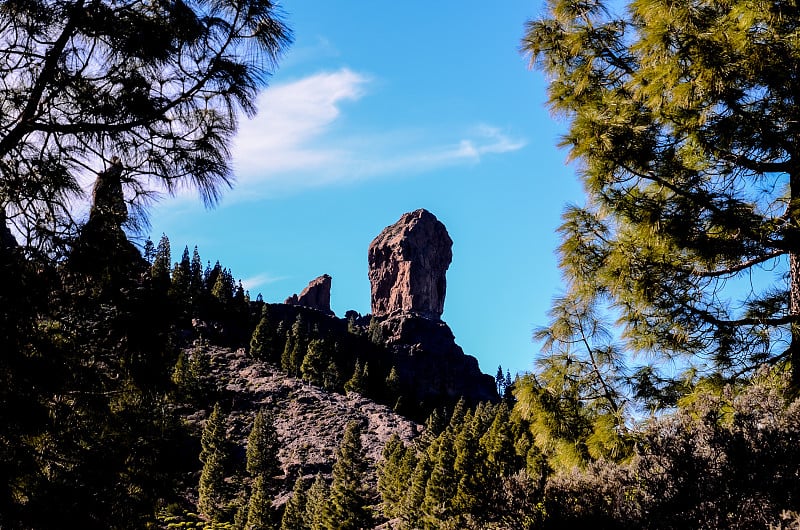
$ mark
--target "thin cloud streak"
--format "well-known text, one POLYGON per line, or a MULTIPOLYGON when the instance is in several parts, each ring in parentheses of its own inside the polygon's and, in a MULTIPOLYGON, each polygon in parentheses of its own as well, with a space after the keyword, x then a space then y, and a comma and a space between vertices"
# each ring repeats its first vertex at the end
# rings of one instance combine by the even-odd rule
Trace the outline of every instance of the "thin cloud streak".
POLYGON ((416 174, 450 166, 479 164, 485 156, 513 152, 525 147, 526 141, 511 136, 488 124, 481 124, 453 139, 431 138, 429 134, 418 137, 413 142, 387 143, 386 137, 403 136, 401 131, 391 131, 378 134, 344 132, 340 131, 344 105, 357 102, 365 96, 370 77, 345 68, 332 72, 322 72, 285 84, 273 86, 260 95, 259 102, 260 112, 256 117, 241 124, 233 150, 237 182, 236 188, 226 199, 227 203, 255 199, 279 193, 298 192, 304 189, 341 184, 398 174, 416 174))
POLYGON ((259 287, 284 280, 288 277, 282 276, 273 276, 267 273, 263 273, 241 280, 243 288, 246 290, 250 290, 259 287))

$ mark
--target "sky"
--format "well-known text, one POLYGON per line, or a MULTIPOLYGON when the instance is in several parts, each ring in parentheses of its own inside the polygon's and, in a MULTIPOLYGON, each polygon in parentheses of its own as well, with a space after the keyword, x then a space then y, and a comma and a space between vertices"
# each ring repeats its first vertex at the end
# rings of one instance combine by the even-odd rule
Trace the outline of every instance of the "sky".
POLYGON ((556 147, 563 126, 547 112, 544 75, 528 68, 528 59, 519 52, 525 21, 541 14, 542 2, 510 0, 492 3, 469 0, 386 2, 302 0, 281 4, 295 39, 258 101, 259 114, 252 120, 242 120, 232 151, 236 182, 215 209, 205 209, 198 197, 163 198, 151 211, 151 237, 156 243, 163 232, 169 237, 175 261, 185 246, 197 246, 203 261, 218 261, 242 281, 254 299, 259 292, 267 302, 281 302, 321 274, 332 275, 331 307, 340 318, 348 310, 370 314, 367 250, 371 241, 404 213, 425 207, 444 223, 453 241, 453 261, 447 273, 447 291, 443 316, 465 353, 475 356, 484 372, 494 375, 499 364, 514 373, 531 371, 539 348, 531 339, 534 328, 547 324, 547 309, 563 287, 555 253, 560 216, 566 204, 584 202, 574 167, 566 165, 566 152, 556 147))

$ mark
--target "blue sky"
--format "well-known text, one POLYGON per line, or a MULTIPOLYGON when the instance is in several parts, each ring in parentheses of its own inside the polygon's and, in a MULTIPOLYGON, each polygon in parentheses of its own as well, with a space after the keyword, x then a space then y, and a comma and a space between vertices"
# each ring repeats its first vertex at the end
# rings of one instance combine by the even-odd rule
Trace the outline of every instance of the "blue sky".
POLYGON ((560 126, 545 108, 545 81, 539 72, 531 71, 518 50, 525 21, 540 14, 541 2, 506 0, 492 4, 477 1, 403 2, 324 1, 310 0, 282 4, 296 40, 258 101, 259 113, 254 120, 243 120, 233 151, 237 182, 215 210, 205 210, 196 196, 164 199, 152 209, 152 239, 168 234, 176 260, 185 245, 198 247, 203 260, 218 260, 244 282, 254 298, 260 292, 268 302, 279 302, 303 289, 308 281, 324 273, 332 275, 332 308, 340 317, 350 308, 364 315, 370 311, 370 287, 367 275, 367 249, 374 236, 406 212, 425 207, 445 224, 454 242, 444 316, 465 352, 478 358, 482 370, 493 375, 499 363, 513 372, 529 371, 538 348, 531 340, 532 329, 547 322, 546 311, 561 285, 554 252, 561 212, 566 202, 583 202, 573 167, 565 166, 566 152, 556 148, 560 126))

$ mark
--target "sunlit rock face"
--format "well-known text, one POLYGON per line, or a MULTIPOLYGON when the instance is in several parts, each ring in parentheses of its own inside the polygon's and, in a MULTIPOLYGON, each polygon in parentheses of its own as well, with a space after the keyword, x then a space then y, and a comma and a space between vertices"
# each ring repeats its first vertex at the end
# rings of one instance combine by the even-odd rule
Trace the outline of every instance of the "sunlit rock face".
POLYGON ((435 406, 451 405, 462 396, 470 403, 498 400, 494 378, 481 372, 476 359, 464 353, 456 343, 452 331, 441 319, 444 307, 446 288, 445 274, 452 260, 452 241, 444 225, 431 212, 421 209, 403 215, 396 223, 386 228, 369 245, 369 276, 371 284, 371 301, 372 317, 378 324, 383 342, 390 352, 401 383, 408 391, 408 398, 416 402, 435 406))
POLYGON ((396 223, 385 228, 369 245, 369 277, 371 284, 371 309, 373 316, 384 317, 399 313, 407 313, 438 321, 443 313, 446 289, 446 272, 452 260, 452 241, 444 225, 432 214, 425 209, 404 214, 396 223))
POLYGON ((332 279, 330 275, 325 274, 312 280, 304 290, 299 295, 295 294, 285 300, 285 304, 302 306, 312 308, 327 314, 333 314, 330 308, 330 299, 332 279))

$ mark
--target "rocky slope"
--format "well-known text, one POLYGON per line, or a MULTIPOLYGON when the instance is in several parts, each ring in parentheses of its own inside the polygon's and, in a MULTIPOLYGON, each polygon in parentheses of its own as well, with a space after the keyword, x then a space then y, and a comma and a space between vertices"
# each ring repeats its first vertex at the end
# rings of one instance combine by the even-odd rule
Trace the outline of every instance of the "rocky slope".
MULTIPOLYGON (((410 441, 421 432, 422 427, 396 414, 386 406, 380 405, 355 393, 345 395, 327 392, 288 376, 270 364, 252 359, 243 351, 216 347, 207 347, 205 352, 209 357, 211 368, 209 376, 230 406, 228 418, 228 436, 236 448, 234 458, 243 459, 247 438, 256 412, 263 407, 275 414, 275 424, 282 447, 279 454, 284 474, 284 495, 276 502, 281 505, 297 477, 330 472, 336 451, 348 422, 355 420, 362 425, 362 441, 370 468, 374 468, 381 455, 383 447, 392 434, 397 434, 405 441, 410 441)), ((200 430, 209 411, 201 410, 187 418, 196 429, 200 430)))

